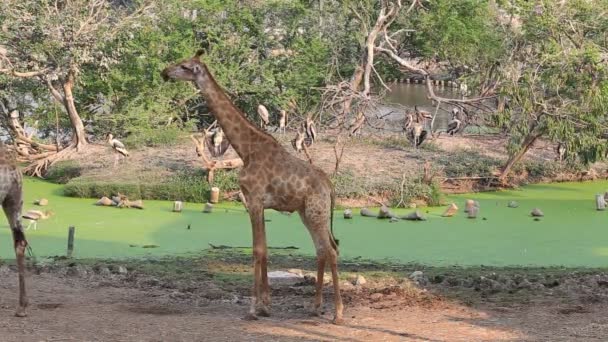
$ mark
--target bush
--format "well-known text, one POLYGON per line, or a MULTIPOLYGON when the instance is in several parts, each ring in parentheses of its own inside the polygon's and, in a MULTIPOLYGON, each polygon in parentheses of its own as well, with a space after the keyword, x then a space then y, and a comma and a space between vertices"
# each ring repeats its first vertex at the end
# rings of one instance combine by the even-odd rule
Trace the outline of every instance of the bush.
POLYGON ((64 184, 68 183, 71 179, 79 177, 82 169, 80 165, 75 161, 71 160, 65 161, 60 161, 52 165, 46 173, 45 177, 48 181, 59 184, 64 184))
MULTIPOLYGON (((166 182, 160 183, 125 183, 99 182, 83 180, 75 180, 67 184, 64 189, 64 194, 71 197, 96 198, 115 195, 119 192, 132 199, 157 200, 178 200, 199 203, 203 203, 208 201, 210 194, 210 187, 206 180, 206 173, 202 170, 184 170, 170 177, 166 182)), ((234 191, 239 189, 238 182, 238 172, 234 170, 227 171, 219 170, 215 172, 214 186, 218 186, 223 191, 234 191)))
POLYGON ((394 189, 391 194, 390 199, 390 205, 394 207, 404 207, 416 200, 423 200, 430 206, 438 206, 442 204, 443 196, 439 184, 434 182, 430 185, 423 182, 421 178, 417 177, 418 178, 412 178, 400 181, 398 185, 394 189))
POLYGON ((466 150, 461 150, 448 155, 438 156, 437 163, 443 167, 445 176, 450 178, 465 177, 472 177, 476 176, 483 177, 487 177, 492 176, 497 169, 502 166, 502 161, 497 159, 480 154, 479 152, 466 150))
POLYGON ((165 127, 167 128, 157 129, 145 128, 137 130, 122 140, 127 148, 134 149, 141 147, 146 147, 169 146, 175 145, 179 142, 182 135, 182 131, 175 127, 165 127))

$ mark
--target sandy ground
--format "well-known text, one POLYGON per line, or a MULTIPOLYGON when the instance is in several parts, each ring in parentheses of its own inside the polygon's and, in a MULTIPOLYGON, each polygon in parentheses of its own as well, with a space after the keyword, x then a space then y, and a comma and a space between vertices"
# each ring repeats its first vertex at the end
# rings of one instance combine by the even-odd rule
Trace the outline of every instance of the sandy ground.
POLYGON ((449 341, 603 341, 608 335, 608 306, 605 302, 587 303, 580 305, 565 305, 556 298, 531 298, 524 303, 506 305, 485 301, 481 304, 465 305, 439 297, 429 302, 412 302, 393 294, 362 299, 346 295, 345 325, 336 326, 329 323, 331 304, 326 304, 328 311, 325 317, 309 317, 305 308, 312 299, 312 294, 289 295, 275 288, 273 294, 273 316, 255 321, 241 320, 247 309, 246 299, 203 301, 177 294, 176 290, 159 288, 145 290, 119 286, 111 282, 95 281, 46 273, 29 276, 30 309, 28 318, 14 318, 16 279, 14 272, 5 272, 0 285, 0 340, 5 342, 22 341, 449 341))

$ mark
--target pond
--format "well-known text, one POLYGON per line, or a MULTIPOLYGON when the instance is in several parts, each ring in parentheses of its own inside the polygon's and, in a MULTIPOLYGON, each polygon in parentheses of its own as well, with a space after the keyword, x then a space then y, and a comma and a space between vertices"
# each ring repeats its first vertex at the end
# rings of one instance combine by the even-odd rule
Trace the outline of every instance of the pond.
MULTIPOLYGON (((363 218, 357 214, 351 221, 343 219, 340 211, 336 211, 334 222, 335 233, 340 242, 341 257, 414 262, 432 265, 481 265, 504 266, 511 265, 608 267, 608 212, 594 210, 594 195, 608 189, 608 181, 569 183, 527 186, 519 190, 452 196, 447 199, 462 208, 466 198, 474 198, 480 202, 479 219, 467 219, 461 210, 454 218, 441 218, 444 208, 421 209, 429 219, 423 222, 402 221, 394 223, 373 218, 363 218), (528 213, 535 207, 541 208, 546 216, 535 222, 528 213), (519 209, 507 208, 507 203, 512 200, 519 201, 519 209)), ((25 183, 25 210, 34 208, 33 200, 43 197, 49 199, 50 205, 44 208, 55 212, 54 216, 38 223, 38 230, 28 230, 27 235, 37 257, 63 255, 66 251, 68 225, 76 226, 75 258, 120 258, 188 254, 207 249, 210 245, 248 246, 252 243, 249 218, 241 206, 233 204, 219 204, 212 214, 201 213, 202 205, 187 203, 183 213, 171 213, 172 203, 168 201, 145 201, 145 210, 94 206, 95 200, 61 197, 61 186, 34 179, 27 179, 25 183), (143 248, 147 245, 157 247, 143 248)), ((296 246, 296 253, 312 255, 314 250, 310 237, 296 214, 288 216, 268 210, 266 214, 269 246, 274 247, 296 246)), ((13 258, 10 231, 3 217, 0 232, 0 258, 13 258)), ((397 213, 406 213, 412 210, 398 210, 397 213)))

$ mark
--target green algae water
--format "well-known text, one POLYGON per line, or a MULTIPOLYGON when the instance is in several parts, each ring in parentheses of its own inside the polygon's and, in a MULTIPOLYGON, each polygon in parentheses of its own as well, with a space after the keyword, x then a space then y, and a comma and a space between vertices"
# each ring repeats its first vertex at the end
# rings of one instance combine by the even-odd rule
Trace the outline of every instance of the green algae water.
MULTIPOLYGON (((445 218, 440 216, 445 208, 420 209, 429 219, 423 222, 400 221, 396 223, 358 216, 358 212, 352 220, 344 220, 340 212, 336 212, 334 223, 335 234, 340 241, 341 257, 419 263, 437 266, 451 265, 608 267, 608 211, 595 211, 595 194, 604 192, 608 187, 608 181, 593 182, 532 185, 518 190, 451 196, 447 199, 459 205, 460 211, 455 217, 445 218), (466 198, 480 201, 480 211, 477 219, 468 219, 462 211, 466 198), (546 215, 535 222, 529 213, 536 206, 546 215), (519 203, 519 208, 508 208, 507 203, 513 199, 519 203)), ((25 196, 24 209, 52 210, 56 215, 38 223, 38 230, 27 230, 27 236, 37 257, 66 255, 68 226, 76 226, 75 253, 76 258, 118 258, 192 254, 208 248, 209 244, 235 246, 251 246, 251 230, 248 216, 241 206, 232 204, 219 204, 211 214, 202 214, 202 204, 186 203, 183 213, 172 213, 172 201, 145 201, 145 210, 94 206, 96 199, 82 199, 62 197, 62 186, 35 179, 26 179, 24 186, 25 196), (49 199, 48 207, 38 207, 32 204, 34 200, 43 197, 49 199)), ((314 248, 309 235, 297 214, 288 216, 269 210, 266 213, 268 242, 271 247, 295 246, 299 248, 297 253, 314 255, 314 248)), ((2 216, 0 235, 0 258, 14 258, 10 233, 6 220, 2 216)), ((400 215, 412 210, 399 210, 400 215)))

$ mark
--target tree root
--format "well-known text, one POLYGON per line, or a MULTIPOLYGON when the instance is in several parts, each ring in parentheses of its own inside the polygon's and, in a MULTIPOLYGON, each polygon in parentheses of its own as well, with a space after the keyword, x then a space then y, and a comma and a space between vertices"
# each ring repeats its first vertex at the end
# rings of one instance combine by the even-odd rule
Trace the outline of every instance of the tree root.
POLYGON ((48 171, 49 167, 59 161, 71 159, 71 158, 75 153, 79 153, 75 143, 55 153, 49 152, 42 154, 39 156, 33 156, 29 159, 33 161, 23 170, 24 174, 31 176, 42 178, 44 174, 48 171))

